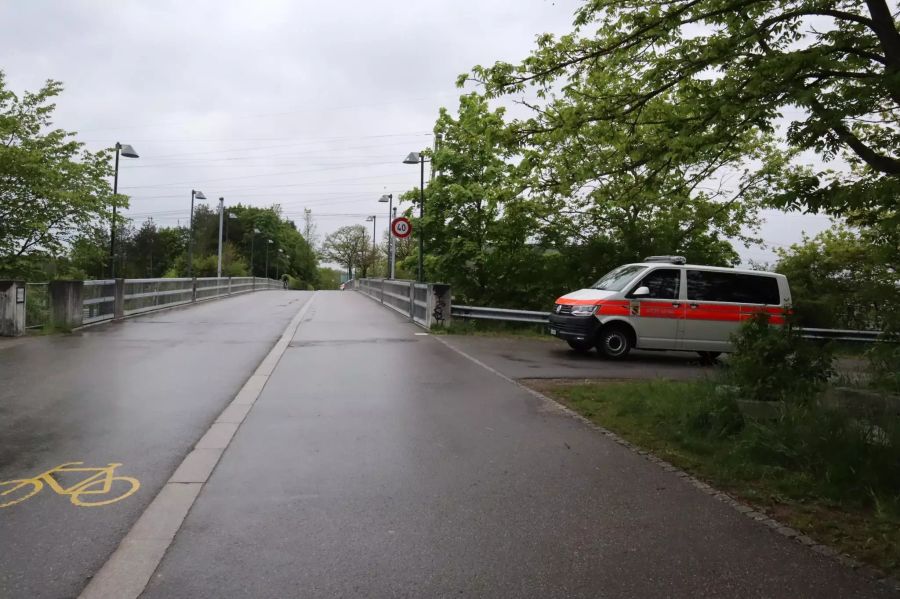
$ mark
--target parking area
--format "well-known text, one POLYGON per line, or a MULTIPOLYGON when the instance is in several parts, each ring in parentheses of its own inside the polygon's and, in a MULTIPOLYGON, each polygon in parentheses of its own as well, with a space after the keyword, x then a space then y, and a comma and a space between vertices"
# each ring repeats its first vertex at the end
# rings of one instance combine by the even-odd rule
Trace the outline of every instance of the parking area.
POLYGON ((704 377, 714 372, 716 367, 701 364, 698 355, 692 352, 651 351, 634 351, 624 360, 614 361, 603 358, 595 351, 583 355, 572 350, 562 341, 549 337, 453 335, 446 335, 443 339, 452 346, 474 357, 512 379, 558 378, 613 379, 657 379, 686 380, 704 377))

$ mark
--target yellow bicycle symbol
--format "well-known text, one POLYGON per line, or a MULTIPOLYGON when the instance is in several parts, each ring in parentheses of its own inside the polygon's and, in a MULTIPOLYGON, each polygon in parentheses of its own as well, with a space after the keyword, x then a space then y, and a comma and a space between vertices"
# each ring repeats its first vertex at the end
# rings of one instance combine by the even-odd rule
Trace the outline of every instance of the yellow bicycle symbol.
POLYGON ((95 468, 78 467, 84 462, 73 462, 63 464, 32 478, 0 482, 0 508, 8 507, 24 501, 32 497, 42 490, 45 483, 55 492, 60 495, 69 495, 72 503, 77 506, 90 507, 107 505, 121 500, 131 495, 139 489, 140 483, 136 478, 121 476, 114 476, 114 471, 122 463, 110 463, 107 467, 95 468), (53 476, 62 473, 94 473, 94 474, 66 488, 53 476), (110 498, 115 485, 117 492, 124 487, 125 491, 110 498), (90 496, 106 496, 92 501, 90 496))

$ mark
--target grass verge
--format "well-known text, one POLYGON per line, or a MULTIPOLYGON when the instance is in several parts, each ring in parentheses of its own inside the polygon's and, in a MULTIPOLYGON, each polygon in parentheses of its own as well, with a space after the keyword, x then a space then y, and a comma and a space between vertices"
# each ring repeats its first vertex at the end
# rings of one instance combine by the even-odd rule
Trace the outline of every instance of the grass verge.
POLYGON ((806 408, 785 411, 780 420, 764 423, 745 421, 733 400, 716 395, 713 381, 679 382, 584 382, 533 380, 523 382, 557 400, 600 425, 813 538, 897 577, 900 573, 900 484, 896 430, 884 431, 889 443, 875 443, 842 415, 806 408))

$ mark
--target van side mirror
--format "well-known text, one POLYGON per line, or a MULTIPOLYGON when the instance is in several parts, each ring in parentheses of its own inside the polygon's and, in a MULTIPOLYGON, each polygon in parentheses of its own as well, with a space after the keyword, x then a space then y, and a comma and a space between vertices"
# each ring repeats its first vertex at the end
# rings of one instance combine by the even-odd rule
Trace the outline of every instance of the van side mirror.
POLYGON ((646 286, 640 286, 632 292, 631 296, 638 297, 644 297, 650 295, 650 289, 646 286))

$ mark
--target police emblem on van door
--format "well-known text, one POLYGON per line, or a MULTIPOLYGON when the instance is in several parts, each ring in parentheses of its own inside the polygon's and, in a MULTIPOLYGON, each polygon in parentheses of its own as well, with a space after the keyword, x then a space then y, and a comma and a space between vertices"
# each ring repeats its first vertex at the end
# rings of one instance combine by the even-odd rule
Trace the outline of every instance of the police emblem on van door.
POLYGON ((630 303, 630 315, 633 316, 639 316, 640 314, 640 303, 636 301, 634 301, 630 303))

